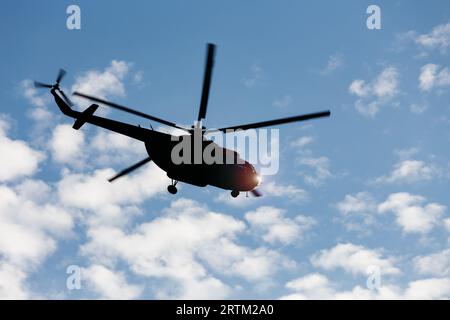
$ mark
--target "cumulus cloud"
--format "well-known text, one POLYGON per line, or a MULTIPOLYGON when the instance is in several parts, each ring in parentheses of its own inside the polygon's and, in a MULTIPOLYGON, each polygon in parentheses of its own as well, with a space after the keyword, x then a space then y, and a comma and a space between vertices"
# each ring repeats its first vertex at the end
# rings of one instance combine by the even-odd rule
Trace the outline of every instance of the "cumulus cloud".
POLYGON ((370 290, 358 285, 349 290, 338 290, 337 286, 328 279, 325 275, 315 273, 306 275, 300 278, 290 281, 286 284, 286 288, 294 292, 283 296, 279 299, 301 300, 310 299, 318 299, 329 300, 333 299, 356 300, 363 300, 376 299, 387 300, 410 299, 415 300, 428 299, 432 300, 439 299, 449 299, 450 295, 450 278, 429 278, 412 281, 404 288, 397 285, 389 284, 382 285, 378 290, 370 290))
POLYGON ((247 77, 242 80, 242 82, 247 88, 251 88, 253 87, 263 79, 264 79, 264 73, 262 67, 258 64, 256 63, 252 65, 250 70, 251 72, 250 76, 247 77))
POLYGON ((113 299, 117 300, 138 299, 143 289, 141 286, 129 284, 124 273, 113 271, 101 265, 93 265, 82 270, 82 276, 87 282, 91 290, 99 294, 100 299, 113 299))
POLYGON ((88 234, 89 241, 82 249, 82 253, 96 264, 124 262, 129 266, 130 270, 138 276, 166 280, 166 285, 160 286, 155 294, 157 298, 211 299, 228 297, 233 288, 221 281, 218 276, 236 276, 251 281, 263 281, 269 278, 284 265, 289 267, 289 261, 276 252, 261 247, 254 249, 240 245, 234 239, 245 230, 245 223, 227 215, 214 212, 194 201, 185 199, 178 199, 164 211, 164 215, 138 225, 133 230, 126 232, 119 227, 99 225, 89 229, 88 234))
POLYGON ((294 185, 288 184, 280 184, 273 181, 271 181, 264 184, 261 189, 266 195, 274 197, 286 197, 292 200, 302 201, 306 201, 308 198, 308 192, 303 189, 299 188, 294 185))
POLYGON ((88 144, 89 153, 95 162, 100 165, 108 166, 116 164, 125 165, 129 165, 132 163, 136 162, 136 159, 142 159, 147 156, 145 146, 142 142, 114 132, 107 131, 100 129, 88 144))
POLYGON ((52 187, 41 181, 27 180, 13 187, 0 185, 0 298, 31 298, 33 294, 26 284, 27 277, 41 266, 44 261, 57 249, 57 239, 66 239, 71 236, 75 215, 74 211, 69 211, 54 198, 52 187))
POLYGON ((13 140, 7 136, 9 126, 7 122, 4 118, 0 117, 0 182, 11 181, 24 176, 30 176, 37 171, 39 163, 45 158, 44 154, 30 147, 25 141, 19 140, 13 140))
POLYGON ((293 100, 291 95, 284 95, 282 98, 278 99, 273 102, 273 106, 274 106, 278 108, 283 109, 287 108, 291 104, 293 100))
POLYGON ((317 156, 309 149, 305 147, 311 144, 314 140, 311 136, 303 136, 296 140, 291 143, 291 146, 295 148, 299 155, 296 160, 296 164, 301 168, 299 175, 303 177, 303 178, 306 183, 315 187, 321 186, 325 181, 333 176, 330 169, 330 159, 325 156, 317 156))
POLYGON ((301 170, 300 175, 304 177, 305 182, 316 187, 318 187, 322 185, 326 179, 327 179, 333 176, 330 170, 330 162, 329 158, 325 157, 326 156, 315 157, 311 155, 306 155, 306 154, 298 159, 298 164, 308 168, 305 170, 301 170), (311 175, 311 170, 314 172, 311 175))
POLYGON ((71 125, 57 125, 53 130, 51 137, 48 143, 53 159, 58 163, 62 165, 67 165, 78 169, 93 163, 97 166, 125 165, 127 166, 140 160, 147 156, 145 145, 141 142, 117 133, 101 129, 96 131, 95 135, 86 142, 84 131, 80 130, 74 130, 71 125))
POLYGON ((128 73, 132 65, 131 63, 124 61, 116 60, 112 60, 109 66, 102 71, 94 70, 90 70, 83 73, 76 77, 75 82, 71 88, 71 91, 78 91, 87 94, 93 95, 98 97, 105 98, 108 96, 117 96, 121 97, 125 96, 125 87, 123 83, 124 78, 128 73))
POLYGON ((83 131, 78 130, 74 130, 71 125, 57 125, 53 131, 53 133, 50 142, 49 142, 52 155, 55 161, 61 164, 70 164, 75 166, 75 167, 83 165, 83 161, 85 150, 85 142, 84 135, 83 131))
POLYGON ((294 147, 296 147, 301 148, 306 146, 310 144, 314 141, 314 138, 311 136, 303 136, 295 140, 290 144, 294 147))
POLYGON ((279 299, 286 300, 296 300, 319 299, 331 299, 334 295, 334 291, 333 287, 328 278, 324 275, 317 273, 312 273, 296 279, 290 281, 285 285, 287 289, 289 289, 295 292, 291 294, 283 296, 279 299))
POLYGON ((324 75, 328 75, 331 74, 335 71, 343 66, 343 56, 340 54, 333 54, 329 56, 326 67, 320 72, 324 75))
POLYGON ((50 100, 51 99, 47 95, 39 94, 37 89, 34 86, 34 82, 28 79, 26 79, 20 82, 20 89, 22 92, 23 96, 27 99, 29 103, 35 107, 37 107, 41 108, 45 106, 50 100))
POLYGON ((358 192, 360 193, 346 195, 342 201, 334 205, 339 211, 341 215, 342 221, 348 230, 354 230, 368 232, 367 227, 375 223, 379 217, 384 214, 391 213, 395 216, 396 223, 407 233, 425 234, 429 232, 436 226, 446 221, 441 219, 447 209, 444 205, 437 203, 426 203, 426 198, 419 195, 415 195, 405 192, 393 193, 388 196, 385 201, 377 202, 371 194, 367 192, 358 192))
POLYGON ((88 216, 88 220, 93 224, 121 224, 128 220, 134 206, 162 192, 166 192, 165 188, 168 184, 168 179, 163 171, 152 163, 140 169, 139 174, 125 176, 111 184, 106 180, 116 173, 110 168, 96 170, 87 174, 79 173, 75 173, 68 171, 63 172, 62 178, 58 183, 58 193, 61 200, 68 205, 81 210, 88 210, 93 211, 88 216), (131 211, 126 210, 122 207, 128 207, 131 211))
POLYGON ((345 215, 355 213, 364 212, 362 213, 371 212, 376 208, 375 202, 372 196, 367 192, 360 192, 354 195, 346 195, 343 201, 339 202, 336 206, 339 211, 345 215))
POLYGON ((400 270, 395 266, 393 258, 383 258, 381 250, 374 250, 368 249, 360 245, 356 245, 351 243, 346 243, 344 244, 339 244, 332 248, 327 250, 322 250, 311 257, 311 263, 316 267, 322 268, 326 270, 332 270, 340 268, 349 273, 354 274, 366 275, 368 273, 369 267, 376 266, 381 269, 382 274, 400 274, 400 270))
POLYGON ((16 267, 16 266, 2 262, 0 265, 0 297, 2 300, 6 300, 21 299, 19 300, 29 299, 32 295, 26 283, 27 274, 16 267))
POLYGON ((270 243, 275 243, 290 244, 305 236, 305 233, 313 227, 316 223, 315 219, 301 215, 291 218, 285 217, 285 211, 278 208, 267 206, 256 208, 256 210, 245 213, 245 218, 256 231, 256 232, 261 234, 263 240, 270 243))
POLYGON ((396 164, 390 174, 383 176, 379 177, 375 179, 375 183, 383 184, 400 183, 398 184, 406 183, 404 184, 416 183, 422 181, 428 181, 435 177, 438 173, 438 169, 433 166, 427 164, 423 161, 415 160, 411 160, 403 160, 396 164))
POLYGON ((419 86, 422 91, 430 91, 435 88, 439 88, 450 87, 450 72, 449 68, 440 66, 435 64, 427 64, 422 67, 419 77, 419 86))
POLYGON ((446 218, 448 219, 444 219, 444 225, 446 229, 446 230, 450 232, 450 218, 446 218))
POLYGON ((445 24, 437 25, 428 33, 422 34, 418 34, 414 31, 411 31, 403 35, 403 37, 410 38, 422 49, 431 51, 436 49, 445 54, 450 43, 450 23, 445 24))
POLYGON ((428 109, 428 105, 425 103, 418 104, 414 103, 410 105, 410 111, 415 114, 421 114, 427 110, 428 109))
POLYGON ((367 192, 358 192, 360 193, 346 195, 344 199, 335 205, 336 208, 341 214, 342 221, 347 230, 350 230, 367 232, 367 226, 373 224, 375 221, 375 216, 377 205, 375 200, 371 194, 367 192))
POLYGON ((359 98, 355 103, 355 107, 357 111, 366 116, 373 117, 378 113, 380 108, 390 102, 392 98, 396 96, 398 92, 399 76, 398 70, 394 67, 385 67, 375 79, 370 82, 360 79, 355 80, 350 84, 349 89, 350 94, 357 96, 359 98))
POLYGON ((413 263, 415 270, 421 274, 430 275, 438 277, 450 276, 450 249, 445 249, 445 250, 427 255, 420 256, 413 258, 413 263))
POLYGON ((423 197, 418 195, 414 195, 404 192, 391 194, 383 203, 378 205, 378 213, 386 213, 390 212, 395 215, 397 224, 401 226, 404 232, 409 233, 419 233, 424 234, 430 232, 439 222, 441 217, 446 210, 446 207, 437 203, 429 203, 425 205, 426 199, 423 197))

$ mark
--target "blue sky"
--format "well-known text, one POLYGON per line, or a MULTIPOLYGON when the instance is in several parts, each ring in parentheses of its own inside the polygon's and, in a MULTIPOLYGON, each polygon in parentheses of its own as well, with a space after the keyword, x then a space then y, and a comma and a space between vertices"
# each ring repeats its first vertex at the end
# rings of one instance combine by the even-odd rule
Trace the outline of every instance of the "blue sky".
MULTIPOLYGON (((0 146, 0 281, 0 298, 326 298, 450 298, 449 196, 450 162, 449 99, 450 81, 450 6, 448 1, 339 1, 135 1, 132 5, 117 1, 5 1, 1 3, 0 146), (62 84, 68 93, 77 88, 178 123, 190 124, 197 116, 207 41, 218 45, 206 123, 209 128, 244 123, 330 109, 333 115, 329 119, 280 126, 280 169, 277 175, 264 178, 262 198, 232 200, 228 192, 210 187, 202 189, 181 184, 177 196, 167 194, 168 177, 152 164, 111 186, 105 181, 109 176, 146 156, 144 146, 87 125, 80 131, 71 130, 72 121, 62 116, 47 92, 33 90, 30 80, 52 82, 61 66, 69 72, 62 84), (81 7, 81 30, 67 30, 65 9, 72 3, 81 7), (376 4, 381 8, 382 30, 368 30, 366 24, 368 4, 376 4), (77 264, 81 269, 81 290, 66 289, 66 267, 77 264), (380 271, 381 288, 367 289, 366 282, 374 268, 380 271)), ((145 120, 113 111, 101 110, 103 115, 148 127, 145 120)), ((76 100, 82 109, 90 103, 76 100)))

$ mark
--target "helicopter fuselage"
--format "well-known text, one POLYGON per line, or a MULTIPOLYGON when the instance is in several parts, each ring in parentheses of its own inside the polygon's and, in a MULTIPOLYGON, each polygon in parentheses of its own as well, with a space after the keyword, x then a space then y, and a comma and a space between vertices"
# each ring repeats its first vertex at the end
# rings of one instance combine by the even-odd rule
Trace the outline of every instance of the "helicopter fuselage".
MULTIPOLYGON (((206 163, 202 156, 200 164, 193 160, 196 151, 192 150, 192 156, 189 161, 178 163, 174 160, 173 148, 181 141, 178 137, 165 133, 141 127, 94 115, 93 112, 99 107, 94 104, 82 112, 74 110, 58 95, 57 91, 53 89, 51 91, 57 105, 64 114, 76 120, 74 128, 78 129, 85 123, 89 123, 130 137, 144 142, 148 154, 152 161, 160 168, 165 171, 170 179, 202 187, 209 185, 228 190, 239 191, 250 191, 256 188, 260 184, 260 179, 253 166, 249 163, 240 158, 238 153, 232 150, 221 148, 212 141, 201 138, 201 151, 203 155, 204 148, 214 143, 214 151, 223 153, 227 155, 231 153, 233 156, 232 164, 225 161, 222 163, 206 163)), ((181 137, 193 139, 194 135, 181 137)), ((188 145, 194 146, 194 141, 188 145)))
POLYGON ((156 165, 166 172, 169 178, 202 187, 209 185, 228 190, 245 191, 251 191, 259 184, 260 178, 252 165, 240 158, 238 153, 232 150, 222 148, 210 140, 202 139, 199 151, 194 150, 194 135, 177 137, 164 133, 152 130, 149 139, 145 142, 145 146, 149 155, 156 165), (174 160, 175 157, 180 156, 179 152, 175 152, 177 144, 181 143, 182 139, 187 139, 183 142, 192 149, 182 151, 190 154, 186 161, 180 163, 174 160), (208 163, 203 157, 204 151, 207 147, 215 153, 221 153, 223 161, 208 163), (195 152, 200 152, 199 158, 201 160, 196 162, 195 152))

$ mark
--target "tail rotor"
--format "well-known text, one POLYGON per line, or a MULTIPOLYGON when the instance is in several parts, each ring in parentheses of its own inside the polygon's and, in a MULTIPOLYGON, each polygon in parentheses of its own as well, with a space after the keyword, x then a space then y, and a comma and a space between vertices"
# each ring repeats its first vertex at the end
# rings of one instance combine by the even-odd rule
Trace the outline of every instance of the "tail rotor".
POLYGON ((57 76, 55 84, 48 84, 36 81, 34 81, 34 86, 37 88, 45 88, 53 90, 58 90, 56 91, 60 92, 62 97, 69 106, 73 106, 72 102, 60 88, 60 83, 66 74, 65 70, 61 68, 58 73, 57 76))

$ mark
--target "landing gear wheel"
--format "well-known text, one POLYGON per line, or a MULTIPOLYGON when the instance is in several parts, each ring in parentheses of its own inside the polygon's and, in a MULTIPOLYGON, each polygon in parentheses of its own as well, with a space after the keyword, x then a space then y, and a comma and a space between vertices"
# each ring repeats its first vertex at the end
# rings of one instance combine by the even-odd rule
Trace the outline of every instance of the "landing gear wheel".
POLYGON ((177 193, 177 189, 175 185, 169 185, 167 188, 168 192, 172 194, 176 194, 177 193))
POLYGON ((234 190, 232 191, 231 192, 231 196, 234 198, 238 197, 240 193, 239 191, 234 190))

